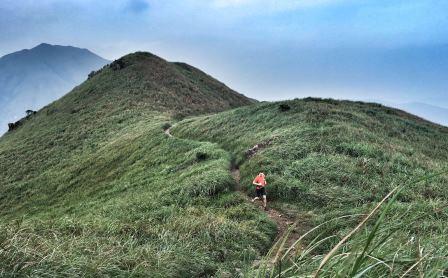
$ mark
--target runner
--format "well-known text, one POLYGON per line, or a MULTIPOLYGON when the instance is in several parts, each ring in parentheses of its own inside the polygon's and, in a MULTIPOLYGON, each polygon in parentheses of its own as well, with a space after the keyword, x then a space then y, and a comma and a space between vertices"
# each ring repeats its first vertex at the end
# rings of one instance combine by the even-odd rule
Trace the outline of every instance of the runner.
POLYGON ((264 173, 259 173, 255 178, 253 181, 253 184, 256 185, 256 197, 251 201, 254 202, 262 198, 263 200, 263 206, 266 211, 267 209, 267 203, 266 192, 265 187, 267 184, 264 173))

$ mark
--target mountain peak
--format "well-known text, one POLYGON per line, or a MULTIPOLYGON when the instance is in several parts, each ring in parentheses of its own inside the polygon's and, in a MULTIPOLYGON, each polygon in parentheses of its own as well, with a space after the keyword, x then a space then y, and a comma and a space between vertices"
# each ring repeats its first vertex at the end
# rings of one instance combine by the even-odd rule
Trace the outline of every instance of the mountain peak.
POLYGON ((55 46, 47 43, 41 43, 35 47, 33 48, 39 48, 50 47, 55 46))
POLYGON ((125 61, 130 64, 141 62, 149 62, 168 63, 166 60, 156 55, 149 52, 138 51, 138 52, 131 53, 124 56, 118 59, 117 61, 125 61))
POLYGON ((28 50, 31 51, 51 51, 60 50, 71 49, 81 51, 85 49, 83 49, 70 46, 54 45, 46 43, 42 43, 28 50))
MULTIPOLYGON (((91 103, 108 102, 114 98, 114 108, 120 107, 134 108, 134 106, 150 108, 154 110, 175 114, 190 115, 202 113, 216 112, 253 103, 252 100, 236 92, 217 80, 192 66, 181 66, 177 63, 170 62, 149 52, 136 52, 124 56, 114 61, 104 68, 89 75, 89 80, 75 89, 68 97, 75 96, 81 98, 85 108, 91 103)), ((63 98, 60 103, 64 102, 69 98, 63 98)), ((72 105, 70 100, 67 106, 72 105)))

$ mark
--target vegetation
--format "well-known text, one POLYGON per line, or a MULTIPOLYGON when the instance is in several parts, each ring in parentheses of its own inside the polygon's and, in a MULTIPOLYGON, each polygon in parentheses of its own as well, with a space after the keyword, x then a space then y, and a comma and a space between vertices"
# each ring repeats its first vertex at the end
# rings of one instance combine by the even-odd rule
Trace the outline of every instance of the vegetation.
POLYGON ((250 262, 267 251, 275 235, 275 225, 255 208, 247 204, 242 196, 233 190, 235 183, 228 170, 230 156, 214 144, 170 138, 164 134, 162 129, 175 113, 189 114, 224 109, 253 102, 239 95, 233 95, 231 90, 199 73, 187 78, 182 73, 184 69, 147 54, 139 53, 122 58, 126 66, 117 72, 107 67, 63 98, 43 109, 23 123, 21 127, 3 136, 0 141, 0 276, 149 276, 154 277, 207 276, 217 273, 233 273, 250 266, 250 262), (185 98, 189 93, 193 99, 203 97, 200 103, 185 105, 185 98), (175 90, 184 86, 192 86, 199 96, 187 90, 175 90), (203 87, 195 83, 203 78, 203 87))
POLYGON ((311 274, 316 271, 323 256, 353 228, 360 222, 363 214, 367 213, 396 186, 404 186, 394 203, 390 205, 379 227, 375 229, 375 216, 361 233, 347 242, 325 272, 327 276, 355 276, 360 273, 351 271, 356 258, 360 255, 371 232, 375 230, 376 249, 367 255, 375 257, 362 262, 358 271, 367 270, 364 274, 373 277, 402 274, 423 255, 425 259, 410 273, 414 275, 420 272, 439 276, 447 267, 448 248, 447 243, 448 200, 447 175, 436 175, 448 169, 448 129, 430 123, 408 114, 376 104, 318 99, 309 99, 275 103, 265 103, 236 109, 217 114, 187 119, 177 124, 171 131, 178 137, 216 143, 232 154, 240 168, 242 184, 251 195, 251 179, 260 171, 267 173, 269 197, 275 207, 299 219, 297 225, 311 225, 300 221, 303 215, 311 216, 313 226, 323 225, 300 241, 304 250, 291 259, 294 263, 288 274, 302 276, 311 274), (418 183, 413 181, 425 176, 435 176, 418 183))
MULTIPOLYGON (((66 96, 25 119, 19 127, 0 138, 0 276, 65 276, 218 277, 275 275, 280 271, 286 276, 308 276, 315 274, 325 255, 333 254, 319 272, 323 276, 380 276, 401 274, 439 276, 448 268, 447 208, 448 192, 446 175, 436 175, 448 168, 448 130, 400 111, 373 104, 314 99, 297 100, 275 103, 255 103, 191 66, 180 63, 169 63, 149 53, 136 53, 122 58, 96 73, 66 96), (275 208, 297 219, 296 225, 313 228, 302 235, 295 245, 269 251, 276 236, 275 223, 253 205, 239 192, 229 170, 231 164, 240 166, 241 184, 248 194, 252 194, 251 180, 260 170, 267 173, 269 198, 275 208), (169 128, 174 137, 163 134, 169 128), (253 267, 264 255, 266 260, 253 267), (391 191, 392 199, 383 199, 391 191), (430 178, 415 182, 422 176, 430 178)), ((287 242, 281 239, 276 246, 287 242)))

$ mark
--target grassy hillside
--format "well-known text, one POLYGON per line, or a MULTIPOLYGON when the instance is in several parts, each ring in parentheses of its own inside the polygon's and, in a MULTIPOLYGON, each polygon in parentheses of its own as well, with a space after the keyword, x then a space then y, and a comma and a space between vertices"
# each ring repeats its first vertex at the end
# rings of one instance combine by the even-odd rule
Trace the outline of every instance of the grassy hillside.
POLYGON ((245 202, 243 197, 233 192, 234 182, 228 170, 230 159, 229 154, 213 144, 170 138, 163 133, 162 127, 173 118, 200 113, 215 112, 252 103, 249 99, 234 92, 209 76, 187 65, 169 63, 148 53, 137 53, 125 57, 103 69, 63 98, 46 107, 25 121, 24 125, 0 138, 0 276, 134 276, 155 277, 204 276, 225 272, 236 272, 238 268, 248 267, 253 259, 266 251, 275 235, 275 225, 256 209, 245 202))
MULTIPOLYGON (((373 104, 343 101, 306 99, 274 103, 262 103, 217 114, 187 119, 177 124, 172 130, 174 136, 215 143, 232 154, 236 164, 240 166, 242 183, 248 194, 253 195, 252 179, 260 171, 267 173, 268 194, 273 206, 299 219, 313 219, 313 224, 317 225, 344 215, 359 215, 331 221, 309 238, 308 243, 314 238, 314 250, 308 254, 301 253, 293 259, 295 265, 286 275, 311 275, 316 269, 325 254, 362 219, 360 215, 368 212, 397 185, 405 185, 380 227, 373 245, 378 244, 358 270, 368 269, 367 275, 373 277, 402 274, 423 256, 428 255, 425 260, 410 272, 413 276, 424 272, 430 277, 441 275, 448 267, 448 232, 446 224, 448 220, 448 175, 442 175, 417 183, 416 179, 446 171, 448 167, 448 129, 425 121, 404 112, 373 104), (246 152, 256 144, 260 145, 258 151, 251 155, 246 152)), ((348 276, 352 271, 357 253, 361 253, 376 216, 365 230, 341 249, 339 255, 326 270, 327 276, 348 276)), ((310 225, 299 220, 298 225, 310 225)))
POLYGON ((241 184, 248 195, 252 193, 251 179, 261 170, 267 173, 270 206, 297 220, 301 231, 326 223, 314 230, 283 258, 283 276, 310 276, 315 272, 324 255, 345 235, 396 185, 406 185, 383 218, 377 214, 368 221, 368 225, 343 245, 322 272, 324 277, 353 276, 363 273, 369 277, 403 274, 441 276, 448 267, 447 263, 448 177, 441 175, 415 184, 414 179, 445 171, 448 165, 448 130, 400 111, 373 104, 313 99, 297 100, 278 103, 257 103, 239 94, 197 69, 183 63, 170 63, 149 53, 136 53, 112 62, 64 97, 25 119, 20 127, 0 138, 0 276, 34 276, 39 277, 72 276, 205 277, 257 276, 265 267, 251 268, 270 248, 276 235, 276 225, 240 192, 229 171, 231 163, 241 169, 241 184), (173 138, 162 131, 171 125, 173 138), (258 144, 256 151, 247 151, 258 144))

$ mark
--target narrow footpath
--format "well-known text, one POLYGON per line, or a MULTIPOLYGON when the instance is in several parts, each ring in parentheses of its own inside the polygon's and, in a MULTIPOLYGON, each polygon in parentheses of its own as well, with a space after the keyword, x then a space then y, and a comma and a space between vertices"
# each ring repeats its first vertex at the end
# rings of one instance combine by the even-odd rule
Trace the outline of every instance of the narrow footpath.
MULTIPOLYGON (((277 224, 277 235, 274 244, 279 240, 285 236, 291 226, 295 224, 295 225, 291 230, 285 243, 280 253, 284 250, 288 249, 292 245, 298 240, 302 231, 301 230, 296 220, 285 215, 274 209, 269 207, 269 197, 268 200, 268 209, 269 210, 265 211, 260 200, 252 203, 251 199, 242 189, 240 182, 240 171, 238 167, 234 166, 230 169, 231 174, 235 181, 237 185, 236 190, 240 192, 245 198, 248 202, 257 207, 264 213, 273 221, 277 224)), ((171 133, 171 127, 165 130, 164 133, 169 137, 174 137, 171 133)), ((278 249, 273 251, 272 254, 278 253, 278 249)), ((300 246, 296 246, 292 249, 294 252, 295 248, 300 248, 300 246)))

